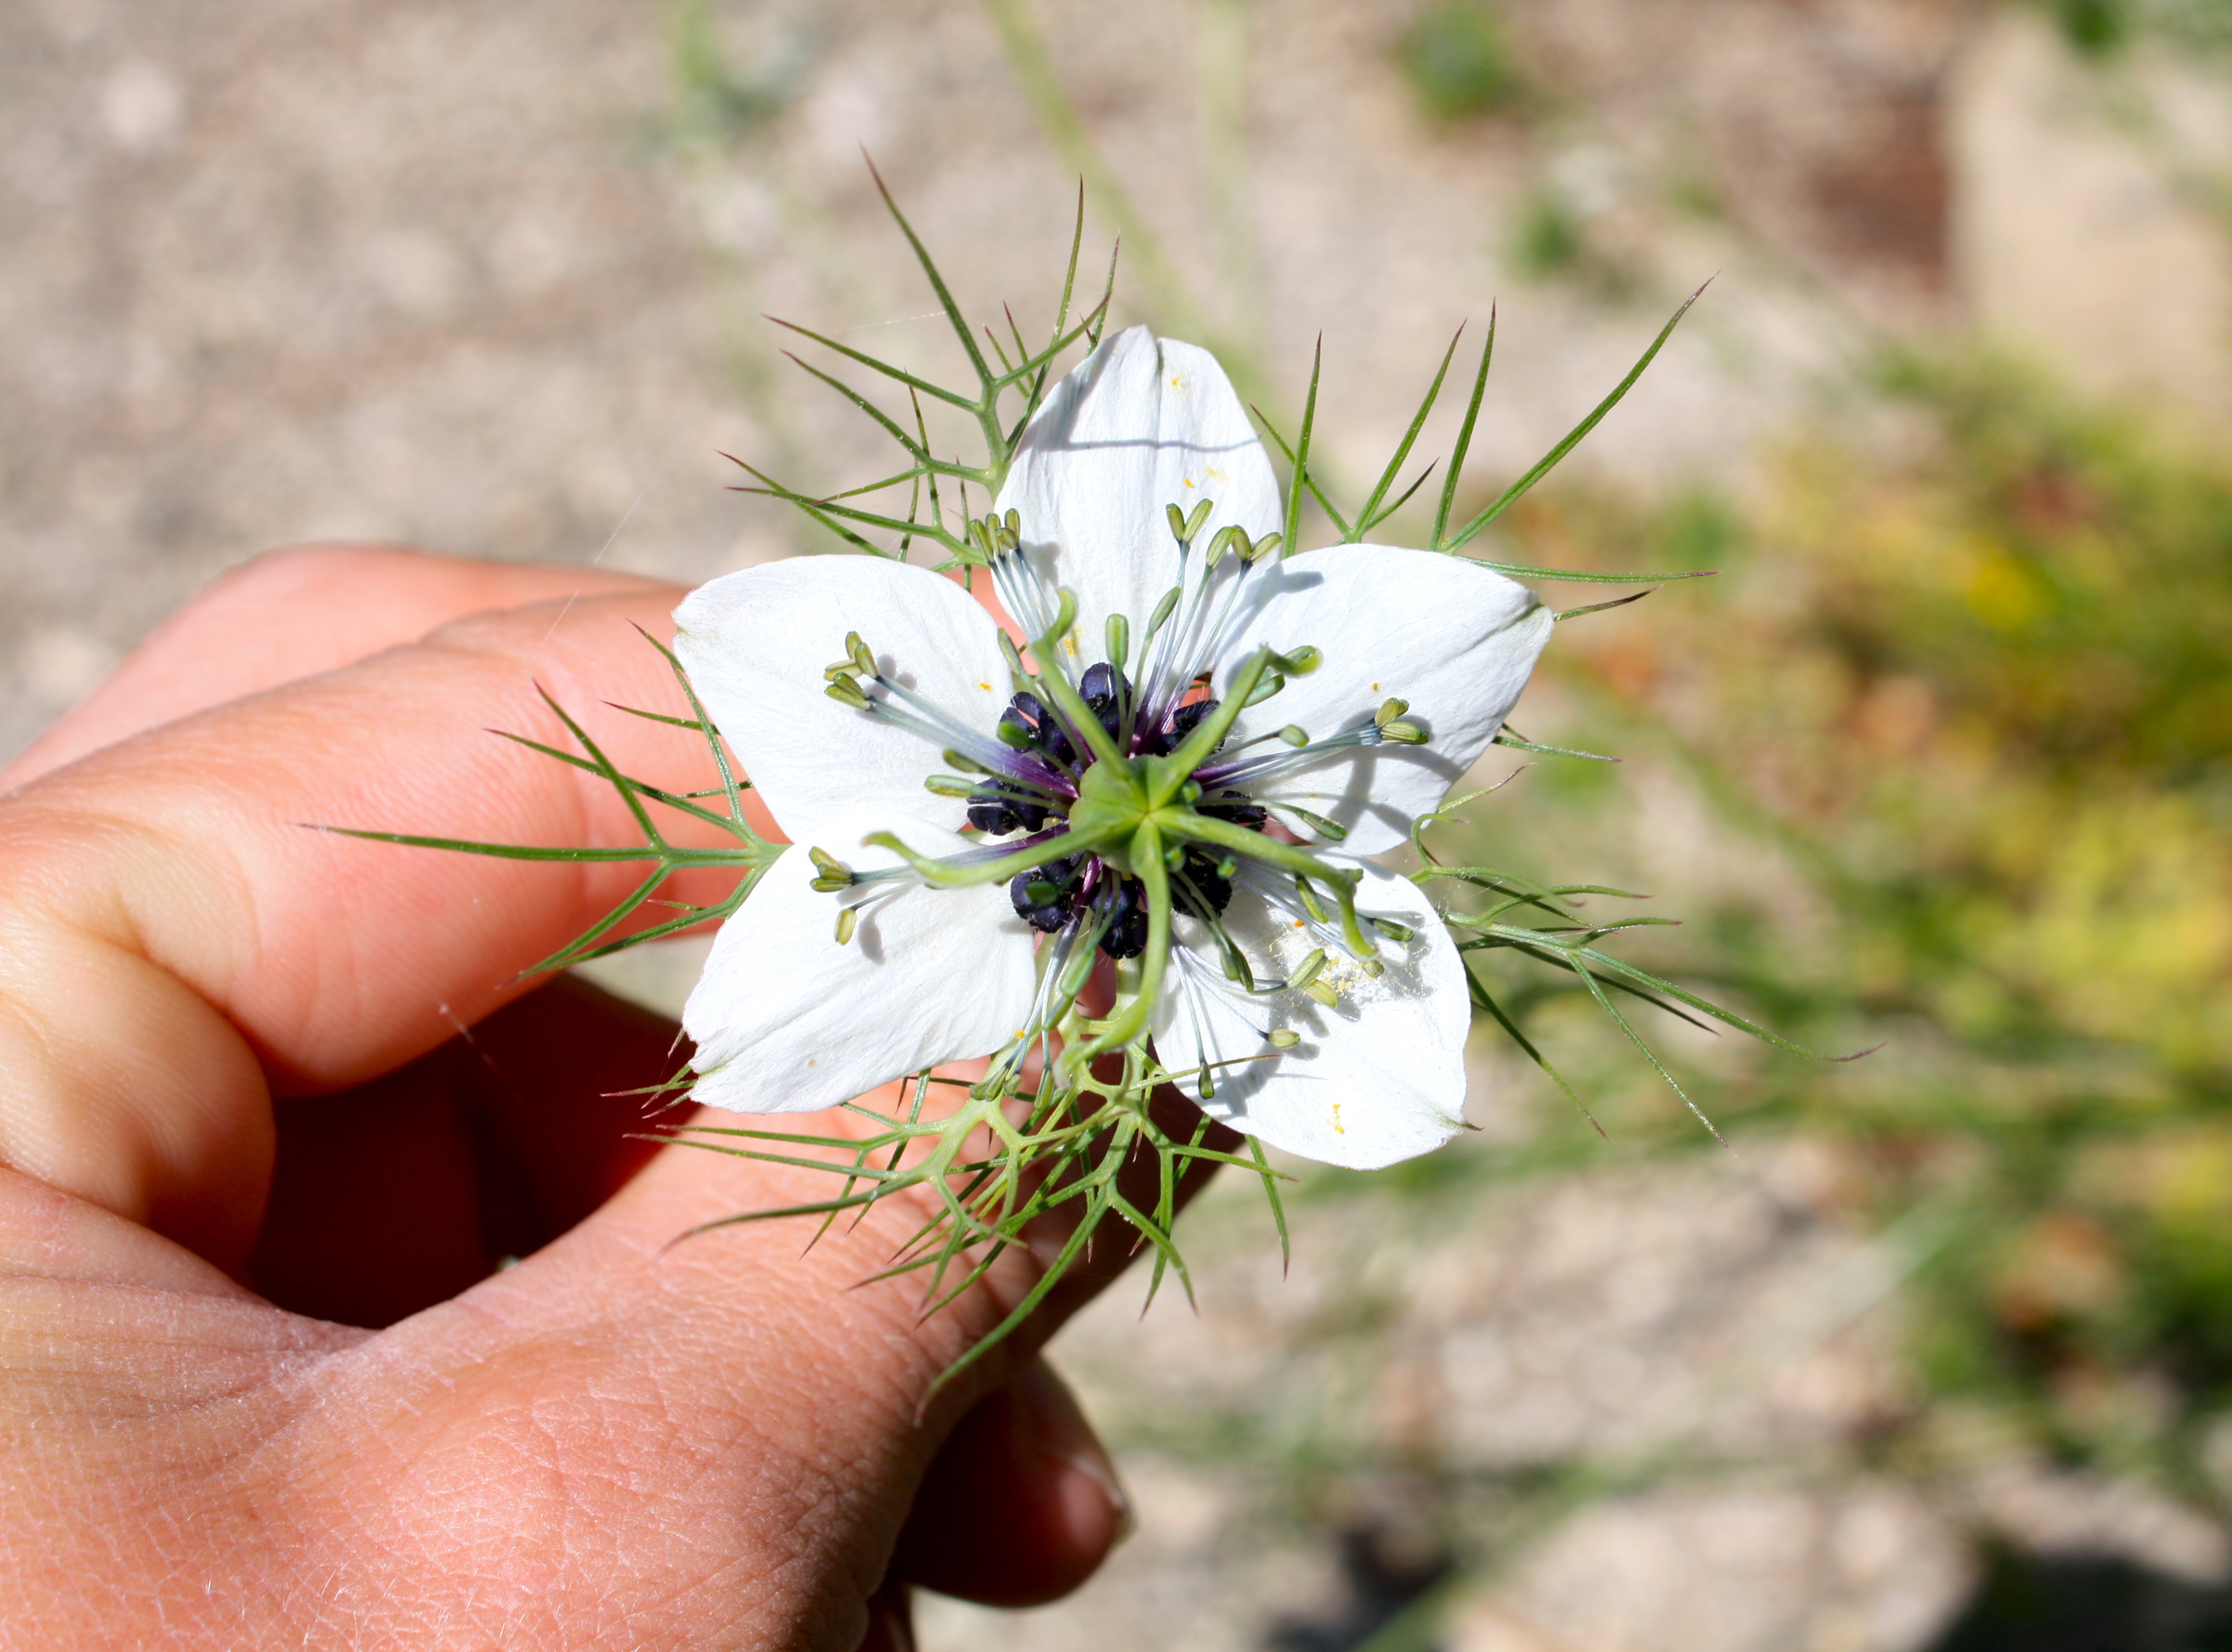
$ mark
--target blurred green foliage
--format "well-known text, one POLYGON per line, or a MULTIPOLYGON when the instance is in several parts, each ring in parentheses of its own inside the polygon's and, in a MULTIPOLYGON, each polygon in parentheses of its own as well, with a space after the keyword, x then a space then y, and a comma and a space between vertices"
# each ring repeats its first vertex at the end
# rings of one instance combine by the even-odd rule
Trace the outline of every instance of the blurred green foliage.
POLYGON ((1573 273, 1586 261, 1589 250, 1583 225, 1578 215, 1549 191, 1535 191, 1523 201, 1515 217, 1510 238, 1510 261, 1516 275, 1537 281, 1573 273))
POLYGON ((1494 9, 1479 0, 1446 0, 1425 11, 1402 36, 1397 52, 1398 65, 1424 107, 1436 119, 1457 120, 1510 109, 1522 100, 1527 87, 1514 57, 1504 24, 1494 9))
MULTIPOLYGON (((1849 1068, 1740 1059, 1710 1082, 1726 1125, 1828 1133, 1846 1145, 1858 1204, 1878 1221, 1927 1201, 1952 1225, 1911 1305, 1917 1365, 1936 1398, 1982 1405, 2056 1453, 2154 1473, 2221 1502, 2196 1464, 2196 1440, 2232 1422, 2232 474, 2135 423, 2080 407, 2003 361, 1905 358, 1887 366, 1878 385, 1911 429, 1887 459, 1833 431, 1790 447, 1747 505, 1699 493, 1643 510, 1573 490, 1528 503, 1513 527, 1531 556, 1569 567, 1720 566, 1723 578, 1564 627, 1544 666, 1574 708, 1557 741, 1626 753, 1685 777, 1704 823, 1646 820, 1699 875, 1678 893, 1694 923, 1647 960, 1819 1046, 1889 1040, 1881 1054, 1849 1068)), ((1495 823, 1508 859, 1517 832, 1531 871, 1641 877, 1600 824, 1635 811, 1605 807, 1601 767, 1567 763, 1495 823)), ((1614 1121, 1673 1116, 1670 1098, 1610 1104, 1614 1121)), ((1918 1441, 1936 1425, 1927 1403, 1914 1417, 1918 1441)))
POLYGON ((2053 11, 2064 36, 2076 49, 2089 55, 2102 55, 2122 43, 2127 33, 2130 21, 2122 0, 2054 0, 2053 11))
POLYGON ((2179 48, 2219 49, 2232 46, 2232 0, 2041 0, 2066 39, 2082 55, 2105 59, 2131 41, 2151 36, 2179 48))
POLYGON ((787 107, 792 89, 780 70, 741 71, 721 37, 721 20, 711 0, 668 0, 664 23, 675 100, 670 119, 672 138, 685 143, 725 146, 765 126, 787 107))

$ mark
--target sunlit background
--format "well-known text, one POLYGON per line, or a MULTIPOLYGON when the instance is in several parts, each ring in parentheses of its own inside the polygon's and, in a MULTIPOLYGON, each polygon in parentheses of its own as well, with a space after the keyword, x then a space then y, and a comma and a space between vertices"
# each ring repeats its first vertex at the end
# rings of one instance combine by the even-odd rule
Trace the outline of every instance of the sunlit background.
MULTIPOLYGON (((1368 487, 1459 323, 1498 344, 1465 496, 1489 499, 1608 391, 1686 293, 1715 279, 1649 374, 1564 468, 1474 547, 1502 560, 1609 572, 1720 570, 1562 626, 1515 721, 1529 738, 1625 759, 1541 758, 1446 831, 1451 856, 1651 893, 1629 954, 1823 1052, 1875 1053, 1828 1066, 1641 1013, 1638 1024, 1729 1141, 1724 1150, 1570 982, 1491 963, 1506 1002, 1604 1127, 1601 1137, 1508 1040, 1480 1035, 1468 1141, 1394 1174, 1304 1175, 1288 1274, 1253 1188, 1220 1188, 1184 1223, 1202 1312, 1119 1290, 1055 1347, 1119 1452, 1141 1529, 1074 1602, 1012 1617, 925 1601, 928 1647, 1259 1652, 2177 1652, 2232 1645, 2232 6, 2224 0, 766 0, 439 4, 417 0, 18 0, 0 10, 0 756, 21 748, 196 587, 269 545, 341 536, 701 577, 810 546, 812 530, 725 488, 733 451, 822 489, 888 470, 872 426, 787 365, 762 311, 945 372, 951 347, 862 165, 867 149, 979 314, 1047 324, 1082 178, 1090 264, 1121 234, 1116 315, 1214 345, 1268 416, 1290 425, 1322 334, 1319 459, 1339 488, 1368 487)), ((633 990, 670 993, 687 959, 635 969, 633 990)))

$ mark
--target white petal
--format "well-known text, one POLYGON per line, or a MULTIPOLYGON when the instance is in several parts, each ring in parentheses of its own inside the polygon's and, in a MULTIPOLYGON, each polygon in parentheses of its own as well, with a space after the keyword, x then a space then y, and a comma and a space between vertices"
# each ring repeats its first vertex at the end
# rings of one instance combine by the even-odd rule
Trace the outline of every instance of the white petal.
POLYGON ((1236 523, 1257 538, 1279 528, 1284 504, 1270 464, 1236 393, 1211 353, 1191 344, 1155 338, 1142 326, 1110 337, 1050 393, 1022 435, 995 509, 1019 512, 1025 554, 1050 593, 1066 586, 1080 600, 1072 671, 1102 658, 1105 620, 1123 612, 1139 639, 1156 604, 1178 580, 1178 559, 1165 508, 1173 502, 1189 514, 1204 497, 1216 505, 1196 542, 1204 546, 1225 525, 1236 523))
MULTIPOLYGON (((1283 690, 1241 714, 1227 748, 1291 724, 1318 740, 1366 722, 1389 696, 1411 702, 1405 720, 1421 725, 1431 736, 1427 745, 1358 747, 1244 786, 1259 802, 1299 806, 1347 828, 1343 852, 1372 856, 1403 842, 1415 817, 1437 807, 1455 782, 1486 749, 1514 706, 1554 625, 1551 613, 1527 587, 1458 556, 1372 545, 1344 545, 1286 560, 1254 597, 1255 613, 1224 654, 1217 674, 1221 688, 1259 645, 1286 653, 1307 645, 1319 648, 1323 662, 1308 676, 1289 677, 1283 690)), ((1285 822, 1307 837, 1314 833, 1290 817, 1285 822)), ((1253 751, 1281 749, 1268 742, 1253 751)))
POLYGON ((990 616, 956 583, 920 568, 866 555, 833 555, 777 560, 721 577, 692 592, 677 610, 675 650, 700 698, 782 829, 794 840, 836 812, 866 807, 957 826, 965 819, 965 801, 935 798, 923 789, 924 777, 944 768, 941 745, 827 697, 823 668, 845 658, 847 633, 858 631, 888 674, 980 735, 989 735, 1009 696, 1009 677, 990 616))
POLYGON ((889 850, 860 846, 866 833, 886 829, 918 852, 941 857, 970 846, 962 837, 920 821, 859 811, 830 820, 812 840, 786 851, 718 935, 700 980, 684 1008, 684 1028, 696 1043, 694 1100, 743 1112, 801 1112, 824 1110, 928 1065, 989 1053, 1016 1033, 1031 1005, 1035 980, 1033 934, 1015 914, 1004 884, 942 891, 915 885, 861 910, 853 938, 840 947, 834 936, 839 897, 810 889, 816 872, 805 850, 819 845, 858 871, 899 863, 889 850))
MULTIPOLYGON (((1470 1014, 1462 962, 1445 928, 1417 884, 1376 865, 1363 862, 1359 910, 1392 917, 1415 931, 1408 945, 1382 945, 1383 975, 1369 979, 1343 954, 1332 954, 1320 977, 1340 990, 1340 1003, 1327 1008, 1296 989, 1245 998, 1174 963, 1154 1027, 1158 1058, 1173 1072, 1226 1060, 1240 1063, 1212 1072, 1213 1094, 1204 1111, 1270 1144, 1319 1162, 1359 1169, 1375 1168, 1431 1150, 1460 1129, 1466 1081, 1463 1056, 1470 1014), (1301 1042, 1283 1053, 1270 1049, 1266 1034, 1282 1027, 1300 1033, 1301 1042)), ((1223 914, 1226 927, 1260 980, 1287 977, 1318 943, 1243 887, 1223 914)), ((1215 951, 1193 920, 1181 918, 1176 927, 1213 978, 1223 979, 1215 951)), ((1198 1073, 1179 1086, 1199 1100, 1198 1073)))

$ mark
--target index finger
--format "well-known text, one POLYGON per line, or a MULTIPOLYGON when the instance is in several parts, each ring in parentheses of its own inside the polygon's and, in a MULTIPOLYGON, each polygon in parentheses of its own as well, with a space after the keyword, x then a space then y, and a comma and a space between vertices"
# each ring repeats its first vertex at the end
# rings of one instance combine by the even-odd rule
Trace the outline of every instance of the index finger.
POLYGON ((710 781, 711 768, 699 736, 608 710, 605 699, 672 711, 682 703, 666 663, 629 625, 666 634, 670 591, 581 599, 554 632, 557 602, 472 618, 370 660, 207 711, 114 746, 0 799, 0 1155, 8 1163, 217 1254, 236 1254, 255 1227, 270 1157, 268 1085, 295 1092, 349 1085, 418 1055, 524 988, 518 973, 578 933, 643 876, 640 866, 526 864, 400 848, 302 830, 305 821, 523 844, 612 845, 641 840, 626 809, 604 782, 480 731, 496 727, 562 746, 564 728, 537 696, 537 682, 583 717, 622 768, 685 790, 710 781))

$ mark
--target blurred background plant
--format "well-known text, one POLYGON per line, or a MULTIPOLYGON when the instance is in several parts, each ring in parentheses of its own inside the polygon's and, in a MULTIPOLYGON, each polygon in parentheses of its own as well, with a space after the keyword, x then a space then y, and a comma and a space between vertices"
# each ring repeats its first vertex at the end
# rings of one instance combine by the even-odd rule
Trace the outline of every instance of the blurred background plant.
MULTIPOLYGON (((1825 1068, 1662 1021, 1649 1030, 1732 1143, 1718 1148, 1577 996, 1512 975, 1508 1002, 1606 1129, 1601 1139, 1508 1043, 1481 1037, 1472 1140, 1381 1176, 1308 1176, 1287 1279, 1246 1189, 1219 1189, 1189 1216, 1204 1313, 1112 1298, 1056 1349, 1119 1447, 1142 1532, 1077 1602, 1009 1618, 930 1603, 931 1646, 1758 1652, 2232 1646, 2232 10, 2221 0, 1419 0, 1373 7, 1329 0, 671 1, 658 16, 597 0, 523 8, 249 3, 195 25, 145 3, 36 0, 0 22, 0 750, 18 748, 193 587, 269 543, 342 535, 634 567, 685 580, 812 547, 792 517, 734 500, 720 450, 835 488, 871 473, 856 416, 789 370, 769 310, 914 364, 950 365, 858 160, 867 146, 976 310, 1037 324, 1082 177, 1093 233, 1124 238, 1117 315, 1210 342, 1283 429, 1325 333, 1318 455, 1337 488, 1377 470, 1456 325, 1502 300, 1496 366, 1474 453, 1478 507, 1594 403, 1699 278, 1721 276, 1632 396, 1477 548, 1496 559, 1602 571, 1720 569, 1562 628, 1516 720, 1531 740, 1619 755, 1619 765, 1502 752, 1479 780, 1526 771, 1437 832, 1449 855, 1652 892, 1633 956, 1815 1047, 1877 1053, 1825 1068)), ((686 952, 608 978, 654 1001, 687 984, 686 952)), ((1381 534, 1423 537, 1416 504, 1381 534)))

